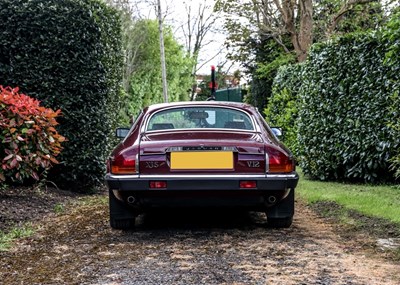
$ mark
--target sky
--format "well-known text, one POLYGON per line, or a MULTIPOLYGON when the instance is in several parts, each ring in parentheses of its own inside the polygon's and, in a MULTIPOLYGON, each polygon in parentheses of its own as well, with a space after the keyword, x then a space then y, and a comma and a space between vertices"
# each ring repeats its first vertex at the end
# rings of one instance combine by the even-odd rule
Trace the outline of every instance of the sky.
MULTIPOLYGON (((212 8, 215 1, 213 0, 160 0, 162 13, 164 19, 164 23, 172 27, 174 31, 174 35, 180 44, 185 45, 185 39, 182 30, 182 25, 186 24, 186 11, 185 4, 190 5, 193 13, 198 10, 200 4, 209 6, 208 12, 212 14, 212 8)), ((221 30, 223 23, 222 19, 219 19, 215 27, 221 31, 209 32, 206 36, 203 42, 208 44, 202 48, 199 57, 199 64, 200 70, 196 73, 201 74, 209 74, 211 71, 211 65, 217 66, 226 62, 226 50, 224 47, 225 35, 221 30)), ((156 9, 157 0, 143 0, 139 2, 132 0, 132 2, 138 3, 138 8, 141 14, 141 17, 155 19, 157 18, 156 9)), ((231 62, 227 62, 224 66, 224 71, 228 70, 232 73, 239 67, 231 62)))

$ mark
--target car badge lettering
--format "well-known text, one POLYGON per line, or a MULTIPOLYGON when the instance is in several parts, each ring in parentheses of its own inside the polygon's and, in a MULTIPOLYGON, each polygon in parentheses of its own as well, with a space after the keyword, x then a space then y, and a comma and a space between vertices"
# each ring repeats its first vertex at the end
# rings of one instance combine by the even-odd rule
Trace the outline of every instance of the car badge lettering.
POLYGON ((256 168, 260 167, 260 162, 258 161, 247 161, 247 163, 248 167, 252 168, 256 168))
POLYGON ((147 161, 146 164, 146 168, 152 169, 160 167, 160 163, 156 161, 147 161))

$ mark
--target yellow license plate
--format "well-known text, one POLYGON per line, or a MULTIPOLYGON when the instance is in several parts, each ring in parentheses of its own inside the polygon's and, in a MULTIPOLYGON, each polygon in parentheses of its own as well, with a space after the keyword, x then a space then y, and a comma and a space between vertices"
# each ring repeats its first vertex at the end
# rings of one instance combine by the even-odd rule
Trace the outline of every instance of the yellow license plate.
POLYGON ((204 151, 200 151, 196 152, 171 152, 171 170, 200 170, 211 169, 209 170, 218 169, 233 169, 233 152, 225 151, 220 152, 204 151))

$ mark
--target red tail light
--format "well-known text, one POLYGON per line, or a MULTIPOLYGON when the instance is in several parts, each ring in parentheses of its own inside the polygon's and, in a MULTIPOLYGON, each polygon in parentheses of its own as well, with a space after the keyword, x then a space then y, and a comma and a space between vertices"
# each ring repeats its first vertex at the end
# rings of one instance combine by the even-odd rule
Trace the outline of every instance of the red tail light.
POLYGON ((126 158, 121 155, 120 155, 111 160, 111 173, 114 174, 132 174, 136 173, 136 163, 135 159, 130 158, 126 158))
POLYGON ((269 172, 274 173, 288 173, 294 171, 293 161, 287 157, 274 157, 273 155, 272 160, 270 156, 270 159, 269 172))
POLYGON ((293 159, 284 153, 274 148, 267 148, 266 151, 266 159, 267 159, 269 163, 268 167, 267 172, 272 173, 289 173, 295 170, 295 167, 293 159))

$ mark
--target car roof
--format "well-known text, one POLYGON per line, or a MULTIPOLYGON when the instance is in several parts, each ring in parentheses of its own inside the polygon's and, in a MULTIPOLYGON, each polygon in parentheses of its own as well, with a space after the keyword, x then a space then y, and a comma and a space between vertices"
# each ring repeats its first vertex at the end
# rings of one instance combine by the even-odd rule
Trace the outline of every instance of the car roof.
POLYGON ((190 107, 203 106, 224 107, 228 107, 251 111, 253 112, 255 111, 255 107, 245 103, 234 102, 222 101, 185 101, 183 102, 179 102, 163 103, 151 105, 146 108, 148 112, 152 112, 173 107, 190 107))

